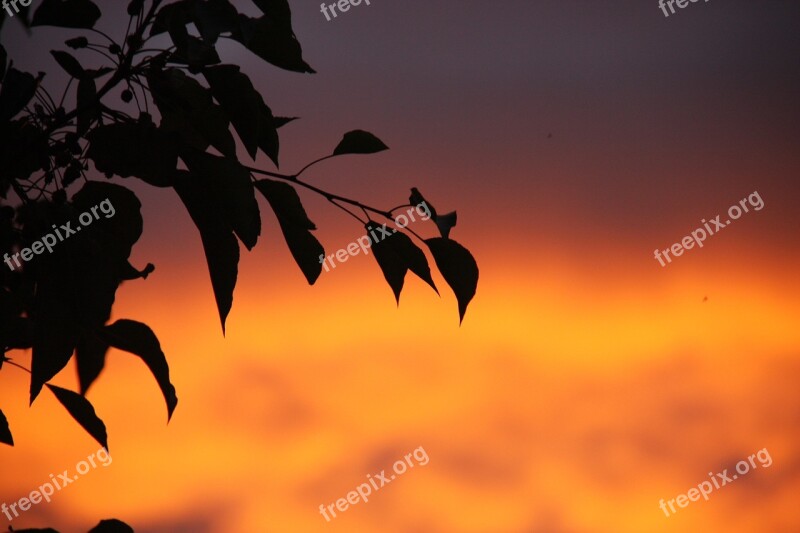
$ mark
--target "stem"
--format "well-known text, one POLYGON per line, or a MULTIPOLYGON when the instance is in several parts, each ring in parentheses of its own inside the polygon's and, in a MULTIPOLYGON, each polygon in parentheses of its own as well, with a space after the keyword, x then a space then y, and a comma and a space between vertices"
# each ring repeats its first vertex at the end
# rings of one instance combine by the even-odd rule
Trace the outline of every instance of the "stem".
POLYGON ((305 170, 314 165, 320 162, 330 158, 334 157, 334 155, 329 155, 318 159, 308 164, 295 174, 295 177, 299 177, 305 170))
POLYGON ((31 375, 31 371, 25 367, 14 362, 11 359, 5 358, 5 364, 16 367, 27 372, 31 375))

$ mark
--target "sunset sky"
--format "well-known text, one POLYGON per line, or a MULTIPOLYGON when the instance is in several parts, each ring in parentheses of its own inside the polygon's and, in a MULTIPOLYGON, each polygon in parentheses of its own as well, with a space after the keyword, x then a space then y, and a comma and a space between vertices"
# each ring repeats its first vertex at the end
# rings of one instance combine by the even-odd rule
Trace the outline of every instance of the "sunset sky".
MULTIPOLYGON (((327 22, 317 2, 290 0, 295 30, 314 76, 273 69, 230 40, 218 47, 223 60, 243 65, 276 115, 302 117, 281 129, 281 170, 290 172, 331 151, 346 130, 365 129, 379 136, 391 149, 375 155, 339 157, 308 170, 308 182, 383 209, 405 203, 414 186, 440 211, 459 211, 451 237, 471 250, 481 270, 477 294, 459 328, 456 299, 437 271, 433 275, 442 297, 410 274, 398 307, 373 257, 360 255, 326 273, 310 288, 294 263, 267 202, 260 202, 264 224, 258 247, 242 256, 232 312, 222 335, 200 237, 175 193, 133 180, 114 179, 136 191, 143 204, 144 234, 132 253, 135 266, 157 265, 149 279, 127 282, 118 292, 113 318, 139 319, 154 328, 167 355, 180 402, 169 425, 159 388, 140 359, 115 350, 88 396, 108 428, 112 464, 98 467, 10 523, 0 514, 0 528, 53 527, 63 532, 84 532, 103 518, 120 518, 142 533, 291 532, 503 533, 800 532, 800 393, 800 218, 800 4, 795 0, 695 2, 666 18, 655 0, 370 1, 327 22), (421 446, 430 458, 329 522, 318 511, 421 446), (662 268, 653 253, 668 247, 756 191, 764 203, 662 268), (674 498, 766 447, 772 460, 667 518, 658 502, 674 498)), ((0 502, 11 504, 97 450, 98 446, 47 393, 28 408, 28 375, 6 366, 0 374, 0 407, 9 419, 16 446, 0 446, 0 502)), ((81 32, 36 27, 31 35, 7 19, 1 41, 20 70, 48 71, 47 88, 60 95, 64 80, 48 51, 81 32)), ((328 254, 364 234, 357 222, 312 193, 301 196, 328 254)), ((77 391, 76 369, 71 363, 52 383, 77 391)), ((123 19, 109 12, 98 26, 119 35, 123 19)), ((411 228, 430 238, 437 228, 421 221, 411 228)), ((12 352, 13 360, 29 365, 30 352, 12 352)), ((250 1, 236 0, 237 8, 257 14, 250 1)), ((98 2, 107 12, 122 2, 98 2)), ((257 166, 275 170, 261 154, 257 166)))

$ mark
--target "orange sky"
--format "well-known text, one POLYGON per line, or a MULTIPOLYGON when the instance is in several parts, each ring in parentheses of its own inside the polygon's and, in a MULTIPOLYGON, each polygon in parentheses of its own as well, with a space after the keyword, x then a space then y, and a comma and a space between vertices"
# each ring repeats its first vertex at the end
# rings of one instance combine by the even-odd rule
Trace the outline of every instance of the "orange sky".
MULTIPOLYGON (((242 258, 233 309, 223 339, 198 236, 175 195, 123 180, 142 197, 146 231, 133 253, 134 264, 155 263, 153 276, 121 287, 113 317, 145 321, 159 335, 180 402, 169 426, 162 396, 144 364, 128 354, 114 352, 89 397, 108 427, 113 464, 97 468, 10 524, 15 528, 52 526, 63 531, 85 531, 101 518, 120 517, 140 532, 622 532, 798 532, 800 373, 800 295, 798 239, 798 56, 797 3, 707 2, 664 20, 655 2, 621 2, 613 7, 575 0, 490 4, 376 0, 328 24, 313 4, 292 3, 298 35, 317 76, 300 76, 265 68, 231 46, 227 59, 244 62, 276 113, 304 117, 282 130, 284 171, 331 150, 344 131, 360 127, 378 134, 392 149, 374 156, 340 158, 308 173, 314 183, 383 207, 402 203, 414 185, 442 212, 458 208, 459 222, 451 236, 471 249, 481 269, 477 295, 459 328, 456 301, 437 272, 442 298, 410 275, 398 309, 372 257, 357 256, 308 287, 288 252, 266 203, 261 203, 265 225, 259 246, 242 258), (663 269, 653 257, 654 248, 665 248, 757 189, 766 204, 663 269), (327 523, 318 511, 421 445, 430 460, 327 523), (657 507, 765 447, 774 464, 751 472, 668 518, 657 507)), ((0 502, 11 503, 97 450, 97 446, 47 393, 27 408, 28 377, 5 366, 0 376, 0 402, 18 444, 0 448, 0 502)), ((302 196, 328 254, 356 239, 363 230, 317 197, 302 196)), ((47 49, 26 48, 29 38, 11 26, 3 29, 4 44, 30 66, 48 60, 47 49)), ((72 364, 53 383, 77 390, 72 364)), ((13 353, 15 360, 28 364, 29 353, 13 353)))

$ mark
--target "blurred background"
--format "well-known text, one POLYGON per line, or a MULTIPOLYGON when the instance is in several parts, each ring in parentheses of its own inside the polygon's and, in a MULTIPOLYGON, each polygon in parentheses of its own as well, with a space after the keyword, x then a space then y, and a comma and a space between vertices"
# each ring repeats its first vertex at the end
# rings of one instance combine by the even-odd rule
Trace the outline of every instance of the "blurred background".
MULTIPOLYGON (((340 157, 309 170, 309 182, 385 209, 405 202, 413 185, 440 211, 458 210, 460 220, 450 236, 471 249, 481 269, 478 291, 460 328, 455 298, 436 272, 441 297, 410 275, 398 309, 373 257, 353 257, 309 287, 293 262, 267 203, 261 204, 265 225, 258 247, 242 257, 234 304, 223 339, 198 233, 175 194, 123 179, 142 199, 146 231, 134 251, 133 264, 155 263, 155 274, 120 288, 114 317, 145 321, 159 335, 181 403, 168 427, 163 399, 148 369, 132 355, 111 351, 105 371, 88 395, 108 427, 112 464, 92 471, 9 525, 85 532, 101 518, 119 517, 140 532, 662 532, 799 532, 800 445, 800 327, 799 239, 800 167, 800 4, 790 0, 697 2, 666 18, 655 1, 510 0, 502 3, 371 0, 327 22, 316 1, 291 1, 295 30, 316 75, 293 74, 269 67, 235 43, 219 46, 223 60, 241 63, 276 115, 302 117, 282 129, 282 170, 290 172, 331 151, 346 130, 373 131, 392 149, 379 155, 340 157), (421 445, 431 459, 327 523, 318 511, 421 445), (652 253, 672 244, 756 190, 765 204, 662 268, 652 253), (755 470, 668 518, 657 506, 766 447, 774 464, 755 470)), ((98 449, 95 443, 47 393, 27 407, 28 376, 8 368, 0 376, 0 403, 11 424, 17 446, 0 448, 0 502, 12 503, 98 449)), ((81 32, 36 27, 32 36, 8 19, 1 40, 20 70, 59 70, 48 51, 81 32)), ((358 223, 315 195, 302 197, 329 254, 364 234, 358 223)), ((106 0, 100 27, 118 35, 125 25, 106 0)), ((71 364, 53 382, 77 391, 76 371, 71 364)), ((64 80, 48 74, 47 88, 60 95, 64 80)), ((435 227, 417 223, 411 229, 432 237, 435 227)), ((10 355, 27 365, 29 352, 10 355)))

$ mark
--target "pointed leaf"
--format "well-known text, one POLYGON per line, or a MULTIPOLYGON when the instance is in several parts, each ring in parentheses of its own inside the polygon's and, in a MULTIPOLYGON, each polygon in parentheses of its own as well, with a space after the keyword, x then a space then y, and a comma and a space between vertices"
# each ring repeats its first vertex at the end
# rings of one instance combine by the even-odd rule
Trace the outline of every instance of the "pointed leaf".
POLYGON ((175 184, 175 188, 200 233, 222 326, 224 334, 226 319, 231 308, 238 273, 239 247, 232 229, 224 214, 220 213, 215 199, 196 183, 195 177, 186 172, 179 172, 175 184))
POLYGON ((138 356, 143 360, 155 377, 165 399, 168 410, 168 419, 171 418, 178 401, 174 387, 170 381, 169 367, 157 337, 147 325, 135 321, 122 319, 104 328, 105 338, 111 346, 138 356))
POLYGON ((457 224, 457 214, 455 211, 444 215, 439 215, 436 210, 422 195, 416 188, 411 188, 412 192, 409 199, 411 205, 417 206, 421 205, 425 205, 430 212, 431 216, 438 228, 442 237, 449 238, 450 230, 457 224))
POLYGON ((109 345, 92 332, 83 336, 78 342, 75 355, 76 355, 77 367, 81 395, 85 396, 88 390, 100 374, 104 368, 106 355, 109 345))
POLYGON ((10 446, 14 446, 13 437, 10 431, 9 425, 7 419, 1 409, 0 411, 0 443, 6 444, 10 446))
POLYGON ((30 26, 39 26, 46 25, 62 27, 91 29, 102 14, 97 6, 89 0, 43 0, 42 4, 36 9, 30 26))
POLYGON ((21 72, 12 67, 8 69, 3 81, 2 89, 0 91, 0 122, 4 122, 12 118, 24 108, 34 96, 38 84, 36 79, 32 75, 28 73, 21 72))
POLYGON ((273 121, 276 128, 280 128, 289 123, 299 118, 300 117, 273 117, 273 121))
POLYGON ((240 72, 239 66, 229 65, 223 65, 204 69, 203 73, 210 86, 213 96, 222 106, 242 141, 251 158, 255 159, 262 135, 267 142, 262 148, 273 161, 277 161, 277 134, 271 111, 264 103, 263 99, 253 86, 248 76, 240 72))
POLYGON ((30 395, 30 404, 35 400, 45 383, 51 379, 65 367, 72 355, 77 343, 78 330, 78 324, 75 316, 56 293, 40 289, 39 296, 37 300, 37 310, 34 314, 34 339, 32 353, 30 395))
POLYGON ((342 139, 333 152, 334 156, 349 154, 370 154, 380 152, 389 148, 379 139, 372 134, 362 130, 354 130, 345 134, 342 139))
POLYGON ((238 41, 251 51, 266 61, 280 68, 291 71, 305 73, 312 73, 316 72, 302 58, 302 48, 291 27, 291 22, 287 25, 285 20, 276 19, 266 15, 257 19, 251 18, 244 15, 239 15, 239 29, 231 37, 238 41))
POLYGON ((88 400, 75 392, 52 385, 47 384, 47 386, 75 420, 99 443, 108 451, 107 436, 106 428, 103 422, 96 414, 93 406, 88 400))
POLYGON ((309 232, 317 228, 308 217, 297 192, 291 184, 264 179, 256 182, 255 186, 266 198, 276 215, 283 234, 291 253, 307 280, 309 284, 313 285, 319 277, 322 267, 320 256, 324 256, 324 249, 317 239, 309 232))
MULTIPOLYGON (((405 276, 408 268, 404 260, 397 253, 393 248, 389 241, 396 235, 396 230, 392 229, 393 234, 388 237, 381 236, 377 241, 371 238, 372 243, 371 248, 387 282, 390 286, 394 294, 398 305, 401 292, 404 285, 405 276)), ((376 232, 381 226, 377 224, 370 222, 366 226, 368 232, 376 232)), ((384 231, 386 231, 385 224, 383 224, 384 231)))
POLYGON ((261 221, 259 209, 249 171, 234 160, 222 158, 203 152, 187 150, 180 155, 194 176, 198 186, 204 188, 219 205, 229 224, 249 251, 256 245, 261 230, 261 221))
POLYGON ((371 248, 380 267, 387 281, 395 294, 398 304, 406 273, 409 269, 431 286, 438 294, 438 290, 433 282, 427 259, 421 249, 416 246, 407 235, 394 229, 388 230, 385 223, 381 226, 373 222, 369 222, 366 226, 371 243, 371 248), (392 234, 386 236, 387 231, 392 234))
POLYGON ((85 71, 76 58, 67 52, 51 50, 51 54, 57 62, 68 74, 74 78, 81 79, 85 76, 85 71))
POLYGON ((476 291, 479 274, 478 266, 472 254, 465 248, 454 240, 437 237, 425 240, 442 275, 455 294, 458 302, 460 321, 462 321, 468 305, 474 296, 476 291))
POLYGON ((236 148, 234 139, 229 130, 229 122, 227 116, 220 106, 213 103, 211 91, 178 69, 171 68, 161 72, 151 71, 146 75, 154 100, 162 115, 161 129, 167 132, 173 132, 178 135, 184 145, 203 151, 211 145, 228 157, 236 159, 236 148))

